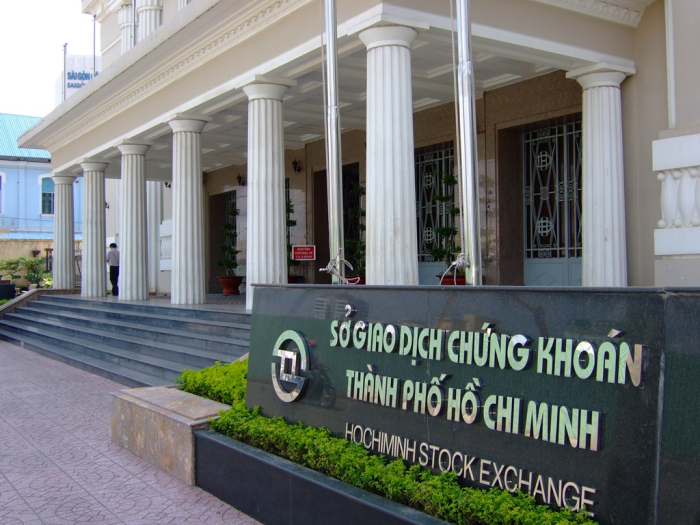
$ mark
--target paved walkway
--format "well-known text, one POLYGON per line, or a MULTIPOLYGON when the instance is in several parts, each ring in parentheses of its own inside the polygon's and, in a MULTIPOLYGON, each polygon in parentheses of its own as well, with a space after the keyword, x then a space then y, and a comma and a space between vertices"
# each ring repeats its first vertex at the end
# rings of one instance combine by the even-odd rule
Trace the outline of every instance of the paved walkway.
POLYGON ((222 524, 253 525, 256 521, 198 488, 187 485, 110 442, 111 393, 124 386, 66 365, 0 340, 0 525, 49 525, 85 523, 104 525, 175 525, 222 524))

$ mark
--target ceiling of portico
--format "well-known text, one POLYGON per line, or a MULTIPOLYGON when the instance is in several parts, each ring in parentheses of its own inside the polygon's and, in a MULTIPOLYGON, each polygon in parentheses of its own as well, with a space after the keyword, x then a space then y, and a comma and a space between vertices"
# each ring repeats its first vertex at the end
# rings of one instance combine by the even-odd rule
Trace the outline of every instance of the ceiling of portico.
MULTIPOLYGON (((298 84, 290 89, 284 100, 284 136, 286 149, 297 149, 324 137, 324 62, 320 52, 301 57, 271 72, 270 76, 293 79, 298 84)), ((191 109, 191 112, 208 115, 213 120, 204 127, 201 140, 203 171, 211 171, 225 166, 246 164, 247 136, 247 99, 241 89, 224 94, 191 109)), ((454 87, 452 37, 451 31, 432 28, 417 35, 412 45, 412 90, 414 112, 454 101, 454 87)), ((357 37, 344 37, 339 42, 339 93, 341 124, 344 130, 365 129, 366 83, 366 49, 357 37)), ((484 92, 550 72, 556 69, 550 65, 511 57, 483 46, 476 45, 473 60, 476 80, 475 87, 478 98, 484 92)), ((172 166, 172 132, 166 123, 133 138, 154 143, 147 155, 148 179, 170 180, 172 166)), ((119 162, 111 162, 106 175, 119 178, 119 162)), ((120 154, 116 148, 111 148, 100 157, 117 161, 120 154)))

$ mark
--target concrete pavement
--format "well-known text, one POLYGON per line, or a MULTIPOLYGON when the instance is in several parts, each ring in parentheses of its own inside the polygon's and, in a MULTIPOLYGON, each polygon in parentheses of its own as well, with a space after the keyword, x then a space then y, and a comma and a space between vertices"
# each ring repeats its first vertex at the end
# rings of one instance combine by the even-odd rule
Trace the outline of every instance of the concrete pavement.
POLYGON ((189 486, 110 442, 111 392, 125 387, 108 380, 44 357, 0 340, 0 525, 57 525, 81 523, 107 525, 180 525, 219 524, 254 525, 256 521, 198 488, 189 486))

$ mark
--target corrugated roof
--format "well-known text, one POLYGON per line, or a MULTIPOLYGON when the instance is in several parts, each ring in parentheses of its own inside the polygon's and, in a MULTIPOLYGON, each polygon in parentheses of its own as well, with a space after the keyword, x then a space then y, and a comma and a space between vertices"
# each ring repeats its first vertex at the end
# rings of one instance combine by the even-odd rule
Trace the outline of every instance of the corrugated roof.
POLYGON ((14 157, 28 159, 50 159, 50 155, 47 151, 39 149, 33 149, 19 148, 17 144, 18 137, 42 119, 35 117, 0 113, 0 157, 14 157))
MULTIPOLYGON (((8 232, 8 233, 0 235, 0 240, 53 240, 55 235, 51 232, 8 232)), ((82 233, 76 233, 74 236, 75 240, 82 240, 82 233)))

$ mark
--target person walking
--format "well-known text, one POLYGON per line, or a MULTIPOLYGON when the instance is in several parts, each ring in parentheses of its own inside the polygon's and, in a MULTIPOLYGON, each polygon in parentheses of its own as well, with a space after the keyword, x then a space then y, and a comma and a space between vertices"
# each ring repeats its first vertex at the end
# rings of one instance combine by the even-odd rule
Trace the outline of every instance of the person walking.
POLYGON ((109 266, 110 277, 110 281, 112 285, 112 295, 117 297, 119 292, 118 284, 119 272, 120 254, 117 248, 117 244, 112 242, 109 246, 110 249, 107 253, 106 259, 109 266))

